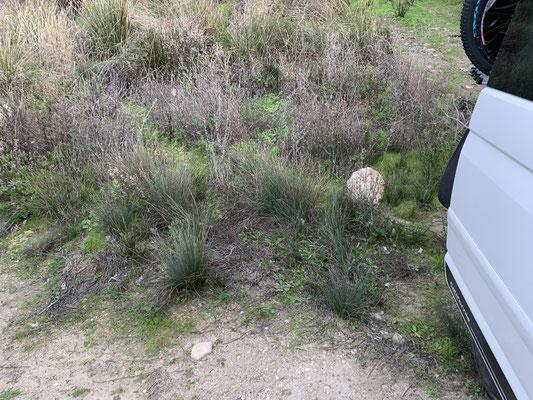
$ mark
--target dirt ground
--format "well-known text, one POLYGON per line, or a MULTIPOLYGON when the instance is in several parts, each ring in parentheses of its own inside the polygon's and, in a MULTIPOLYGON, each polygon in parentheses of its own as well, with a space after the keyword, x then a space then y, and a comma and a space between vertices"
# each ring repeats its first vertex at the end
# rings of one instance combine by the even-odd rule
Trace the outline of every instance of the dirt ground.
MULTIPOLYGON (((178 346, 163 349, 156 357, 140 358, 138 354, 143 354, 140 343, 127 337, 111 342, 105 339, 111 335, 107 312, 91 317, 99 323, 90 337, 96 338, 95 345, 87 346, 88 334, 76 324, 51 326, 41 332, 35 346, 24 348, 24 341, 15 340, 14 333, 21 326, 9 323, 17 318, 22 303, 38 291, 31 281, 18 279, 8 266, 0 266, 0 273, 0 392, 20 390, 19 399, 62 399, 76 397, 87 399, 425 399, 429 397, 417 384, 389 366, 388 360, 381 357, 369 358, 360 354, 358 336, 347 342, 339 335, 332 341, 311 341, 300 346, 289 346, 286 329, 279 329, 286 321, 282 321, 277 325, 252 324, 247 326, 235 323, 240 313, 238 308, 218 317, 203 319, 198 333, 185 335, 178 346), (191 347, 199 341, 213 341, 214 351, 202 361, 193 361, 190 356, 191 347)), ((468 398, 458 390, 444 394, 445 399, 468 398)))

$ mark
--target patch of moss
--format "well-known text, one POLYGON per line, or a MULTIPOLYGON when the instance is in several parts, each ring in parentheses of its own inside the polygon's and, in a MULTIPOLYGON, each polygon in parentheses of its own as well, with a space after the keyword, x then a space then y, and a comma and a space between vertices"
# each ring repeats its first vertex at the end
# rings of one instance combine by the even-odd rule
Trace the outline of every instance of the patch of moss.
POLYGON ((394 208, 394 214, 399 217, 407 220, 411 219, 415 216, 417 209, 417 205, 416 201, 412 200, 406 200, 404 201, 394 208))
POLYGON ((87 236, 85 240, 81 245, 81 249, 87 252, 92 253, 97 252, 103 249, 108 244, 106 232, 103 229, 99 228, 90 231, 87 236))

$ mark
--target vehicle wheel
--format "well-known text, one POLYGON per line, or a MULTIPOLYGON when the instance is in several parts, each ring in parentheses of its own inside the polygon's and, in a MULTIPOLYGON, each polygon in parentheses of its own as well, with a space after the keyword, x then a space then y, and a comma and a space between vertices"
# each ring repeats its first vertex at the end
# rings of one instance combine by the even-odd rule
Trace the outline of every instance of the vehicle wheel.
POLYGON ((494 381, 491 376, 489 371, 476 344, 474 342, 472 343, 474 359, 480 378, 489 398, 492 400, 503 400, 499 393, 496 385, 494 381))
POLYGON ((465 52, 473 64, 482 72, 489 75, 498 52, 513 15, 518 0, 466 0, 462 10, 460 27, 461 31, 461 38, 465 52))

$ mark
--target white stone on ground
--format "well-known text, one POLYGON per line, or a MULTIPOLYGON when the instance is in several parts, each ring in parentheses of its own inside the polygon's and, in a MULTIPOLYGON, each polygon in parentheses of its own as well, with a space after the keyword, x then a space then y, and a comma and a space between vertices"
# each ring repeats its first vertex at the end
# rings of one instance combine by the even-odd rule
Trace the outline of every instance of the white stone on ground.
POLYGON ((191 355, 192 359, 197 361, 200 360, 211 353, 212 351, 212 342, 200 342, 193 347, 191 351, 191 355))
POLYGON ((366 199, 374 204, 379 204, 383 196, 384 188, 384 180, 381 174, 377 171, 369 167, 367 167, 354 172, 348 180, 347 185, 348 192, 353 201, 358 201, 364 199, 366 199))

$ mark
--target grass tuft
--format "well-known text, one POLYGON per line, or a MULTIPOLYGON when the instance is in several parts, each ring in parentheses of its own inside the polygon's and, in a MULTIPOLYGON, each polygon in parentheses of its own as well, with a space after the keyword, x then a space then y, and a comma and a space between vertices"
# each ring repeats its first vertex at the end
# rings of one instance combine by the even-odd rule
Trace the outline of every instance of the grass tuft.
POLYGON ((98 176, 94 168, 90 165, 75 166, 68 163, 64 164, 60 162, 55 166, 47 168, 37 172, 30 176, 28 186, 32 192, 32 196, 28 203, 28 208, 30 212, 39 216, 43 216, 55 218, 63 221, 76 218, 83 214, 89 204, 97 194, 98 184, 98 176))
POLYGON ((173 292, 179 290, 192 290, 197 289, 205 283, 207 275, 207 257, 206 250, 207 230, 197 213, 187 217, 181 222, 174 224, 170 227, 170 236, 168 241, 160 240, 157 247, 157 257, 162 269, 162 285, 165 290, 169 292, 173 292))
POLYGON ((94 211, 99 223, 105 230, 111 234, 118 236, 125 234, 133 221, 139 205, 138 201, 121 197, 117 197, 104 200, 103 202, 96 207, 94 211))
POLYGON ((140 153, 125 162, 120 172, 113 169, 112 176, 124 192, 140 199, 142 211, 157 227, 162 228, 169 226, 174 220, 183 218, 190 212, 196 210, 197 202, 205 196, 205 174, 202 167, 187 160, 151 153, 140 153))
POLYGON ((364 310, 365 305, 367 298, 367 278, 363 276, 359 276, 355 279, 348 274, 341 271, 337 268, 331 268, 327 275, 323 280, 321 286, 322 291, 331 309, 342 318, 349 319, 359 317, 364 310))
POLYGON ((79 15, 78 22, 88 35, 90 48, 91 52, 96 58, 101 59, 117 55, 122 49, 122 45, 131 33, 132 29, 128 13, 128 4, 127 0, 84 0, 79 15))
POLYGON ((236 169, 239 180, 236 186, 237 191, 242 200, 252 209, 254 209, 261 214, 289 224, 294 227, 298 227, 310 222, 315 218, 317 204, 321 191, 318 183, 301 170, 289 166, 287 162, 273 154, 257 154, 246 152, 236 159, 236 169))

